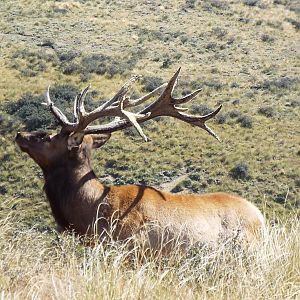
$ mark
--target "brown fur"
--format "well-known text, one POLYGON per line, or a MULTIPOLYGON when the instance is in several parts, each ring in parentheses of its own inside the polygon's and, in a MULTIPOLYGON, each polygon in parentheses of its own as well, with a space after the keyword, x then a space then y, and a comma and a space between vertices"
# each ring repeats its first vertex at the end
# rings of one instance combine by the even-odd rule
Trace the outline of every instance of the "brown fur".
MULTIPOLYGON (((154 224, 167 229, 174 233, 181 233, 190 240, 204 242, 215 242, 222 238, 239 236, 243 240, 254 241, 264 226, 264 220, 262 215, 256 207, 245 199, 225 193, 214 193, 199 195, 182 195, 163 192, 151 187, 135 185, 117 186, 108 187, 101 184, 92 170, 90 161, 92 149, 101 146, 109 139, 110 135, 91 135, 83 136, 69 135, 61 133, 53 136, 46 135, 38 132, 31 133, 18 133, 16 140, 21 149, 29 154, 42 169, 44 174, 45 184, 44 188, 52 210, 53 215, 59 227, 63 230, 72 230, 81 235, 93 235, 95 231, 100 235, 110 230, 111 224, 117 224, 113 235, 117 239, 125 239, 133 235, 139 235, 146 228, 145 224, 154 224)), ((156 243, 159 239, 160 232, 152 228, 148 233, 151 242, 156 243)))

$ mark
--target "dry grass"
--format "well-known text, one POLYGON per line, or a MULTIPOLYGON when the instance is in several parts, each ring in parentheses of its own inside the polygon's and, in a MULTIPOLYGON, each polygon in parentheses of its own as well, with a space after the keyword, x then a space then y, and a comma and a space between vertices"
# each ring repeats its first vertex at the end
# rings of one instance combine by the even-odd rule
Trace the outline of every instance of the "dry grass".
POLYGON ((224 244, 213 250, 205 248, 199 249, 192 249, 186 253, 181 253, 177 248, 167 257, 147 257, 141 262, 141 249, 139 245, 129 251, 125 243, 99 243, 95 248, 83 247, 74 236, 58 236, 54 233, 39 232, 33 228, 25 231, 16 231, 16 225, 12 219, 1 220, 0 231, 0 249, 1 253, 0 270, 0 292, 3 299, 164 299, 300 299, 300 223, 296 218, 292 218, 288 221, 270 228, 266 238, 260 247, 254 250, 240 250, 224 244))

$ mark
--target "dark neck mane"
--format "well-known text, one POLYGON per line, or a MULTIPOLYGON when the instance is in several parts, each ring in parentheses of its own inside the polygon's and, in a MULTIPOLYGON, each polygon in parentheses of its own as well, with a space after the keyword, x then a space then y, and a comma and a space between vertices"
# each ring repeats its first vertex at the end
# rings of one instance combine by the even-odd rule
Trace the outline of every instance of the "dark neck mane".
POLYGON ((96 178, 96 176, 91 168, 86 166, 78 167, 74 168, 68 164, 63 164, 47 169, 44 173, 45 182, 44 189, 50 204, 53 215, 58 225, 65 229, 70 229, 70 224, 66 219, 64 214, 64 210, 67 203, 73 200, 78 194, 79 189, 83 186, 83 184, 89 180, 96 178), (76 172, 76 170, 80 170, 80 172, 76 172))

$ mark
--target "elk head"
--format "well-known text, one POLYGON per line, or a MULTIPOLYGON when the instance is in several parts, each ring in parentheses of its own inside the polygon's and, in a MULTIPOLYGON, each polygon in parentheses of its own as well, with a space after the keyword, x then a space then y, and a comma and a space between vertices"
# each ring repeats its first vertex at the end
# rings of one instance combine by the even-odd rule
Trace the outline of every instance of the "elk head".
POLYGON ((16 141, 22 151, 27 152, 44 171, 62 163, 67 160, 77 165, 89 163, 92 149, 102 146, 110 137, 112 132, 124 129, 133 126, 145 141, 149 140, 140 126, 141 123, 154 118, 162 116, 168 116, 176 118, 205 130, 211 135, 218 139, 217 135, 204 123, 215 116, 220 110, 221 106, 211 113, 204 116, 194 116, 184 113, 187 109, 180 106, 196 97, 202 89, 199 89, 181 98, 174 98, 172 94, 175 87, 180 70, 180 67, 167 84, 164 84, 148 94, 137 99, 131 99, 125 96, 129 89, 138 78, 138 75, 132 78, 117 92, 115 96, 91 112, 86 112, 84 106, 84 101, 89 88, 85 88, 81 93, 76 96, 74 103, 74 122, 70 122, 66 116, 55 105, 50 98, 49 87, 46 93, 46 102, 41 104, 46 105, 58 121, 62 128, 60 132, 56 134, 50 134, 44 131, 30 132, 22 132, 17 134, 16 141), (127 111, 130 108, 139 106, 152 97, 161 92, 160 96, 152 103, 144 107, 138 113, 127 111), (88 125, 94 121, 105 117, 114 117, 113 121, 106 124, 98 125, 88 125))
POLYGON ((80 165, 86 163, 90 163, 91 150, 99 147, 106 143, 111 135, 109 134, 95 134, 85 135, 82 133, 73 133, 71 134, 63 132, 56 134, 52 134, 42 131, 36 131, 32 132, 17 132, 16 141, 22 151, 26 152, 41 168, 44 171, 57 165, 62 165, 65 160, 72 161, 76 165, 80 165))

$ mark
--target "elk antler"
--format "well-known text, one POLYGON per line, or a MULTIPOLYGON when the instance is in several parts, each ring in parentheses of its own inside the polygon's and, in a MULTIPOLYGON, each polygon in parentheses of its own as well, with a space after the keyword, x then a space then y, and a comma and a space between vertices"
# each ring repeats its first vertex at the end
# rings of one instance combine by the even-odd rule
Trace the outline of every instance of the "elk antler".
POLYGON ((199 127, 205 130, 219 141, 218 136, 204 123, 212 118, 222 109, 222 104, 214 111, 204 116, 195 116, 184 113, 187 109, 178 105, 186 103, 193 99, 200 93, 201 88, 181 98, 174 98, 172 94, 177 82, 180 71, 180 67, 167 84, 164 84, 142 97, 134 100, 125 96, 132 85, 139 77, 135 76, 122 86, 115 96, 88 114, 84 108, 84 102, 89 86, 76 96, 74 104, 74 116, 75 122, 70 122, 67 118, 54 104, 50 99, 49 90, 49 86, 46 95, 46 103, 42 103, 48 106, 61 125, 64 132, 84 132, 85 134, 98 133, 109 133, 127 128, 131 126, 135 127, 140 135, 147 141, 147 138, 139 124, 151 119, 161 116, 170 116, 181 120, 192 125, 199 127), (136 113, 125 110, 128 108, 138 106, 163 90, 157 100, 136 113), (91 122, 104 117, 115 117, 115 120, 105 124, 88 126, 91 122))

